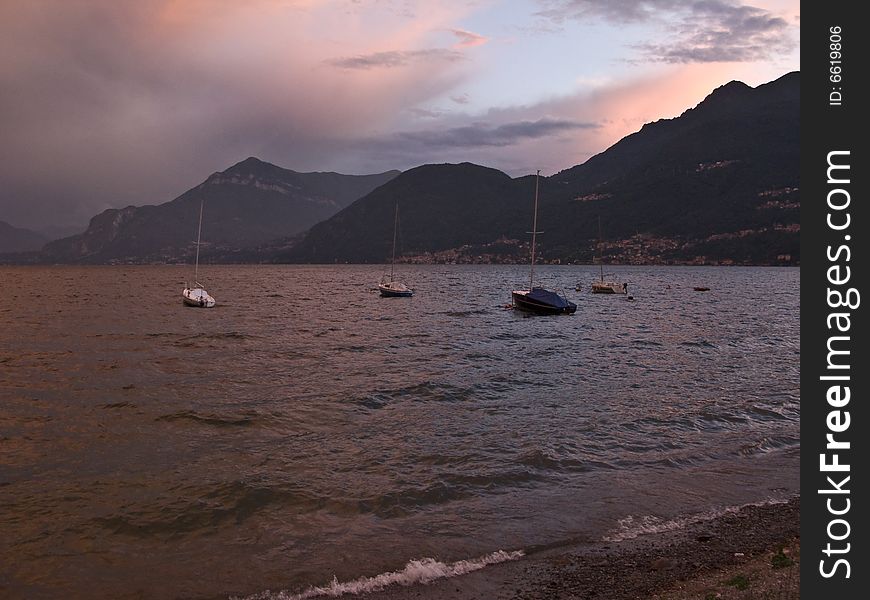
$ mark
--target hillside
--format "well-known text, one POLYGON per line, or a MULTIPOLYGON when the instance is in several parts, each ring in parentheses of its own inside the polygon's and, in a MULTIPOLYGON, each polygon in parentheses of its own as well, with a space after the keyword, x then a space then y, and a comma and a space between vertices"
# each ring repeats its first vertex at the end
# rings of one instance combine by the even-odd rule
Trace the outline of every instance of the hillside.
POLYGON ((391 253, 395 205, 398 200, 400 217, 399 248, 404 251, 434 250, 473 243, 485 243, 498 236, 512 233, 514 226, 522 217, 520 206, 523 199, 515 181, 500 171, 467 163, 455 165, 425 165, 410 170, 353 204, 330 219, 313 227, 301 243, 283 258, 308 262, 380 262, 391 253))
POLYGON ((0 253, 13 253, 34 251, 40 249, 48 240, 42 235, 38 233, 27 229, 15 227, 3 221, 0 221, 0 253))
POLYGON ((171 201, 160 205, 107 210, 93 218, 84 233, 48 243, 42 251, 44 261, 96 263, 115 262, 170 262, 187 259, 195 244, 200 202, 204 201, 203 228, 204 253, 255 246, 274 239, 298 234, 398 175, 398 171, 362 176, 344 175, 336 173, 300 173, 275 166, 252 157, 207 178, 204 182, 171 201))

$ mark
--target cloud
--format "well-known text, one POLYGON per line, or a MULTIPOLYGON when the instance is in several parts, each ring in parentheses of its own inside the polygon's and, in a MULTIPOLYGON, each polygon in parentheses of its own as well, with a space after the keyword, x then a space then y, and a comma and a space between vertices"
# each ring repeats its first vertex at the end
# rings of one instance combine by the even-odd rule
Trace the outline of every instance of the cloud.
POLYGON ((539 0, 543 7, 537 14, 557 22, 561 22, 567 19, 575 19, 600 18, 619 23, 628 23, 648 20, 656 14, 662 11, 669 11, 686 3, 678 0, 621 0, 617 2, 610 0, 539 0))
POLYGON ((455 46, 458 47, 471 47, 483 45, 489 41, 489 38, 475 33, 460 29, 451 29, 450 31, 459 39, 455 46))
POLYGON ((421 148, 446 148, 487 147, 491 146, 500 147, 514 145, 525 140, 553 136, 578 129, 592 129, 599 126, 594 123, 578 122, 570 120, 544 117, 534 121, 527 120, 498 125, 482 122, 444 130, 436 129, 421 131, 398 133, 384 141, 404 147, 409 145, 421 148))
POLYGON ((761 60, 790 52, 796 45, 788 20, 765 9, 729 0, 699 0, 688 2, 673 0, 626 0, 619 2, 604 0, 541 0, 545 7, 538 14, 556 22, 572 19, 582 20, 599 19, 618 24, 654 24, 660 26, 666 35, 657 36, 660 41, 636 44, 631 47, 639 52, 641 61, 673 63, 747 62, 761 60))
MULTIPOLYGON (((565 118, 547 117, 500 122, 515 112, 504 113, 494 112, 491 120, 462 123, 470 118, 462 115, 447 115, 437 125, 420 130, 398 132, 376 137, 359 138, 347 145, 349 152, 378 164, 387 163, 405 169, 425 163, 469 161, 501 169, 514 174, 528 173, 529 143, 543 142, 549 150, 536 159, 549 166, 555 148, 568 142, 577 132, 598 130, 599 124, 565 118)), ((537 112, 534 107, 529 112, 537 112)))
POLYGON ((362 137, 347 142, 342 150, 359 162, 362 171, 372 171, 374 165, 388 164, 403 170, 427 163, 455 163, 467 161, 503 170, 512 175, 525 175, 539 168, 551 173, 584 160, 589 154, 578 156, 572 150, 577 135, 599 132, 599 124, 565 117, 553 116, 528 118, 529 115, 541 115, 542 105, 490 111, 484 120, 474 120, 470 115, 446 114, 424 129, 403 131, 376 136, 362 137))
POLYGON ((420 108, 418 107, 408 109, 408 112, 418 118, 425 119, 434 119, 442 117, 445 113, 441 111, 420 108))
POLYGON ((28 228, 51 224, 86 224, 88 219, 105 208, 163 203, 199 183, 209 175, 251 154, 296 170, 353 170, 355 163, 333 159, 348 140, 380 131, 392 131, 415 119, 409 108, 426 107, 450 95, 469 78, 470 61, 441 37, 470 10, 464 1, 415 4, 413 21, 395 11, 396 4, 373 3, 350 16, 343 11, 344 0, 251 0, 223 3, 217 11, 212 0, 141 0, 131 3, 108 0, 80 0, 62 3, 34 0, 30 2, 1 2, 0 71, 0 219, 28 228), (340 69, 324 64, 336 55, 350 57, 340 69))
POLYGON ((359 69, 392 68, 406 66, 413 62, 432 61, 442 61, 453 62, 463 60, 464 56, 459 52, 454 50, 441 48, 426 49, 405 51, 386 51, 348 57, 331 59, 325 62, 331 65, 344 69, 359 69))
MULTIPOLYGON (((343 160, 354 161, 360 172, 376 170, 387 164, 403 170, 423 163, 458 162, 467 161, 499 169, 513 176, 529 174, 539 168, 547 175, 583 162, 628 135, 641 129, 644 124, 662 118, 676 117, 702 100, 715 88, 736 77, 733 65, 690 64, 674 66, 657 65, 652 72, 602 82, 594 87, 528 104, 489 109, 482 114, 465 114, 459 111, 445 112, 434 118, 416 122, 418 127, 350 140, 343 149, 343 160)), ((752 66, 746 65, 746 74, 752 73, 752 66)))

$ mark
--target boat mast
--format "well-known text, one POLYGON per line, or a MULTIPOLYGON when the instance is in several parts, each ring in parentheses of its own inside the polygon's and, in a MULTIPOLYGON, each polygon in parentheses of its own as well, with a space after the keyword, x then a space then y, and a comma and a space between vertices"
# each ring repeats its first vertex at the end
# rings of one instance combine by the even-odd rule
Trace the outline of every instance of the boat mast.
POLYGON ((540 170, 537 170, 536 177, 534 211, 532 236, 531 253, 530 284, 529 288, 530 292, 533 288, 534 275, 535 255, 536 244, 537 224, 538 194, 539 186, 539 180, 540 170))
POLYGON ((600 214, 598 217, 599 239, 598 247, 599 253, 600 279, 601 283, 604 281, 603 272, 603 238, 600 214))
POLYGON ((395 210, 394 227, 394 231, 392 251, 390 281, 393 282, 394 266, 395 261, 396 241, 397 237, 398 217, 398 203, 397 201, 395 210))
POLYGON ((197 239, 196 249, 195 272, 195 278, 194 285, 198 285, 198 267, 200 248, 202 217, 203 211, 204 197, 201 197, 201 202, 199 216, 198 234, 197 239))

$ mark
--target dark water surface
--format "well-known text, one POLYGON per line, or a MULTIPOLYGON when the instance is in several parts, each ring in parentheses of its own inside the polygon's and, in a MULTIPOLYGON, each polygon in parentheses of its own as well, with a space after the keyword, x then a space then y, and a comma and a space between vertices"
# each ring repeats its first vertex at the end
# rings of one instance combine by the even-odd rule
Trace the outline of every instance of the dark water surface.
POLYGON ((454 266, 402 267, 402 278, 418 291, 413 299, 382 299, 373 291, 382 269, 370 266, 206 267, 206 285, 219 304, 212 310, 183 308, 180 295, 188 267, 0 268, 0 597, 211 598, 293 590, 401 569, 410 559, 430 557, 447 562, 568 541, 595 543, 676 525, 681 519, 746 503, 780 499, 796 494, 799 484, 799 269, 643 267, 615 269, 637 301, 572 291, 577 280, 592 283, 594 267, 540 267, 543 283, 565 289, 579 307, 574 316, 526 318, 503 307, 528 274, 524 266, 454 266))

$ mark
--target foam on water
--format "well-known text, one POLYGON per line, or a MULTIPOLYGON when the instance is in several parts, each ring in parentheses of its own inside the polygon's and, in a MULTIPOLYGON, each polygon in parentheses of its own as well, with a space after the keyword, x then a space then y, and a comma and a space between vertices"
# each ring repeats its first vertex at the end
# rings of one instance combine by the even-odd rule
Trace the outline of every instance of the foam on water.
POLYGON ((770 499, 763 501, 750 503, 739 506, 731 506, 698 514, 672 519, 665 519, 652 515, 644 515, 640 516, 630 515, 618 520, 618 524, 615 530, 602 537, 602 541, 609 542, 621 542, 626 540, 635 539, 641 536, 663 533, 683 529, 689 526, 710 521, 722 516, 735 513, 746 507, 753 506, 763 506, 781 504, 786 504, 787 500, 770 499))
POLYGON ((449 563, 445 563, 432 558, 415 559, 408 562, 402 570, 384 573, 371 577, 363 577, 347 582, 339 582, 337 578, 325 586, 314 586, 300 593, 292 593, 287 591, 273 592, 267 591, 247 597, 243 600, 303 600, 320 597, 337 597, 349 594, 356 595, 379 591, 391 585, 408 586, 418 584, 428 584, 436 580, 464 575, 484 568, 491 565, 515 560, 524 556, 523 550, 509 551, 498 550, 498 551, 476 558, 449 563))

